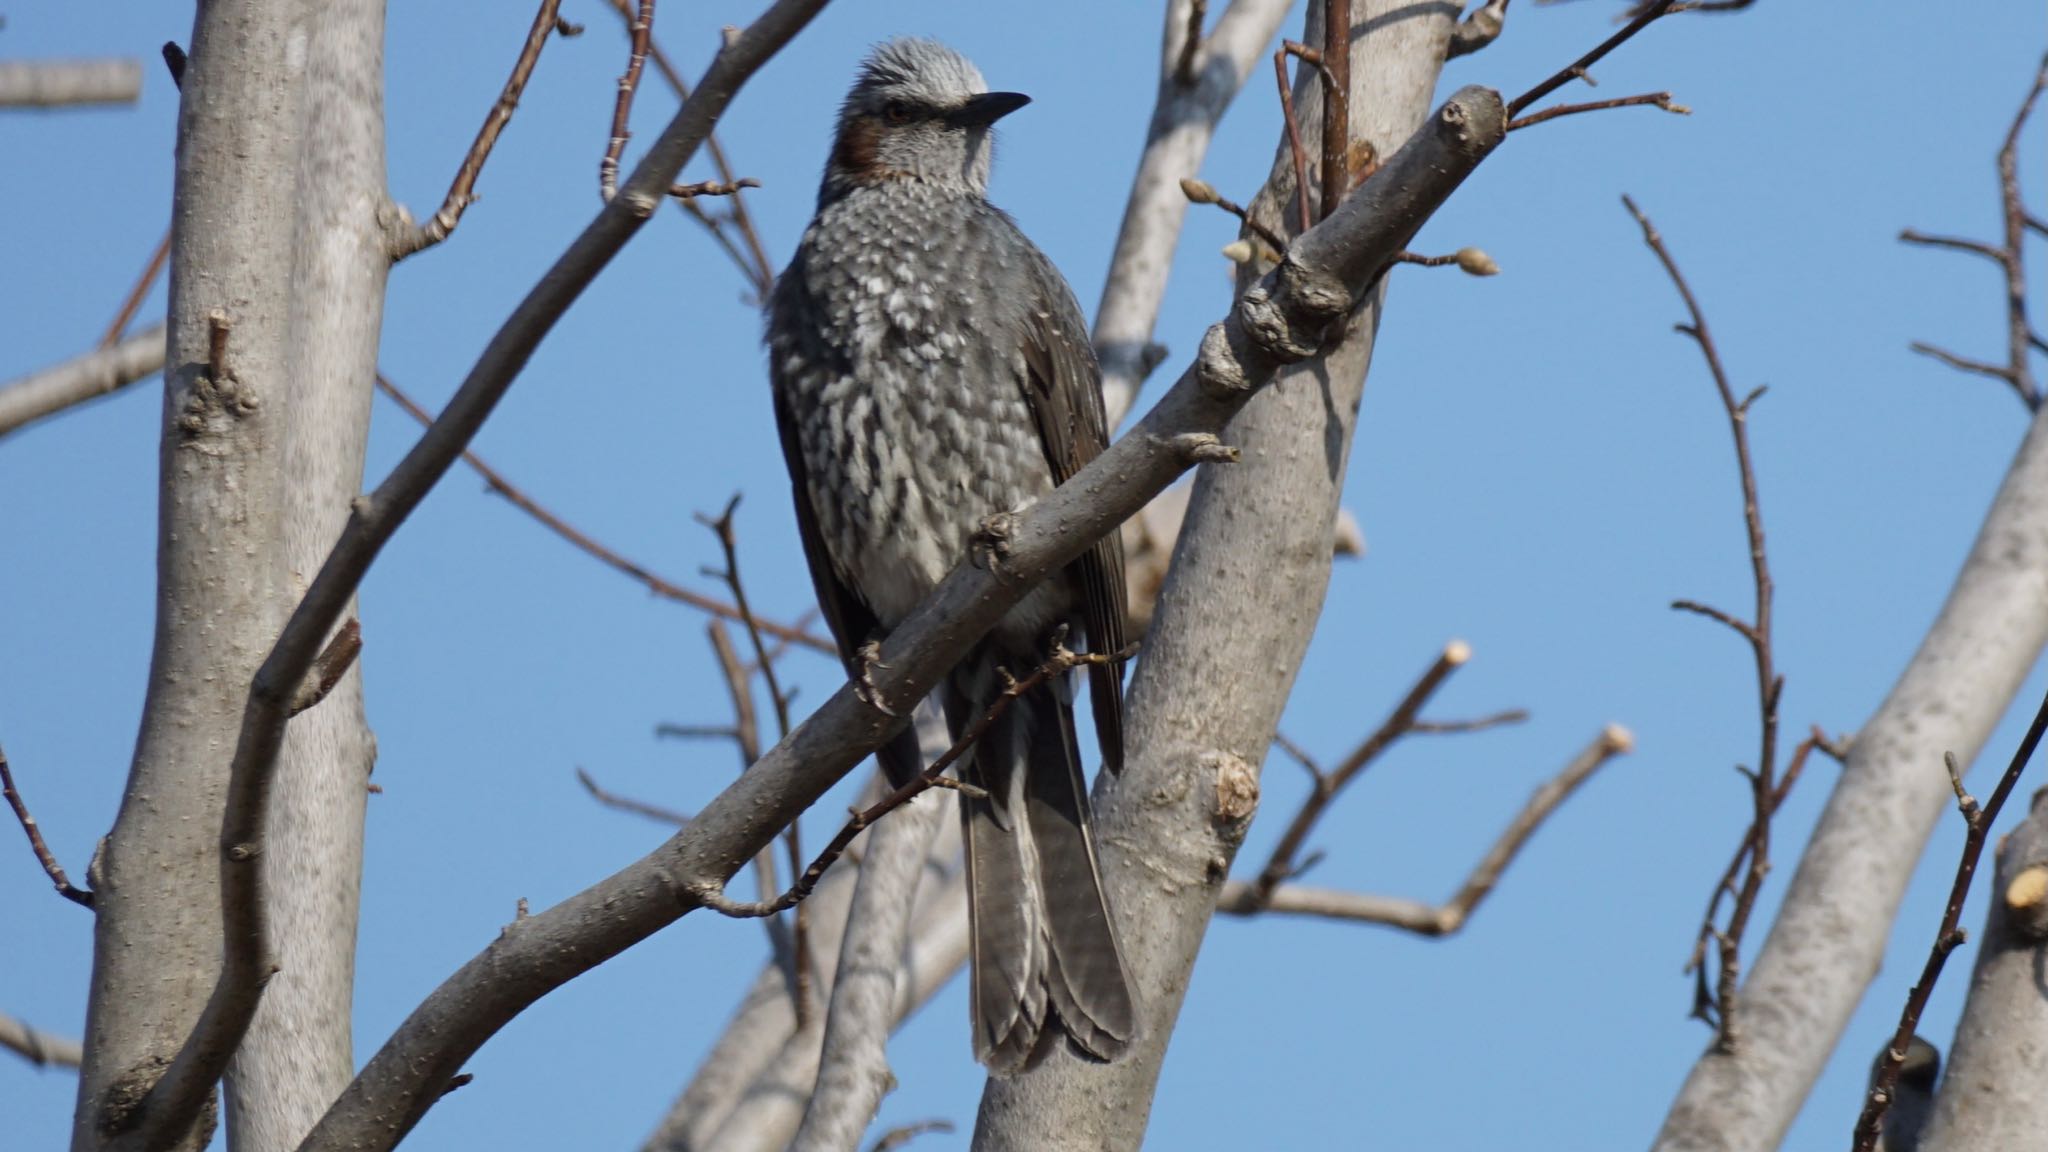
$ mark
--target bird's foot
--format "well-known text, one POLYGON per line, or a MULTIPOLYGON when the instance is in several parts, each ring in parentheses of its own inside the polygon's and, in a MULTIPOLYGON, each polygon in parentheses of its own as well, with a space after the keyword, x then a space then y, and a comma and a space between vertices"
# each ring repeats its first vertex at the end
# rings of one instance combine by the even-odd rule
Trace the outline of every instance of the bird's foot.
POLYGON ((859 698, 888 717, 896 718, 902 715, 890 707, 882 698, 880 690, 873 680, 873 669, 887 666, 880 660, 881 648, 879 640, 870 640, 857 651, 860 664, 860 671, 853 681, 854 690, 859 698))

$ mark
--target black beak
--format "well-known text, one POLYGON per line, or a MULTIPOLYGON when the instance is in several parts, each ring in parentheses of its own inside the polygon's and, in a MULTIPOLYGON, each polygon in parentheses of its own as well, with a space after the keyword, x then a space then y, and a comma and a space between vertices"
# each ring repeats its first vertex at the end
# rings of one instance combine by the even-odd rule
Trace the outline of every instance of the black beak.
POLYGON ((951 123, 960 127, 985 127, 1031 102, 1031 97, 1020 93, 1006 92, 991 92, 971 97, 946 117, 951 123))

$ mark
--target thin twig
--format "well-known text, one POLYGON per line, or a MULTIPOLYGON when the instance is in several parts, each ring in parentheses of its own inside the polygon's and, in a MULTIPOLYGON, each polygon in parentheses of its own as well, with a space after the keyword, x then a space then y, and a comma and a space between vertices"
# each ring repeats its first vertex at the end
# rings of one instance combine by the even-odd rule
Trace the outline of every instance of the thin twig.
POLYGON ((729 182, 714 180, 672 185, 668 192, 670 196, 678 199, 687 200, 699 197, 728 197, 737 195, 741 190, 760 187, 759 181, 750 176, 729 182))
POLYGON ((2044 700, 1990 799, 1981 807, 1964 788, 1953 752, 1943 757, 1968 831, 1941 923, 1920 976, 1909 993, 1891 1043, 1880 1059, 1855 1131, 1854 1152, 1870 1152, 1874 1149, 1900 1070, 1908 1056, 1918 1023, 1949 955, 1967 939, 1959 920, 1989 831, 2048 729, 2048 696, 2044 700))
MULTIPOLYGON (((464 450, 459 457, 484 479, 489 491, 503 498, 582 551, 645 586, 652 594, 697 608, 712 615, 737 622, 743 619, 739 607, 684 587, 662 577, 595 540, 531 498, 473 452, 464 450)), ((836 645, 803 629, 756 617, 756 623, 760 630, 782 641, 801 645, 814 651, 837 655, 836 645)), ((421 424, 431 426, 434 417, 381 373, 377 378, 377 387, 421 424)))
MULTIPOLYGON (((774 270, 743 196, 737 192, 731 197, 729 214, 722 218, 713 216, 691 198, 677 200, 678 205, 708 231, 747 279, 757 302, 765 300, 774 283, 774 270), (728 221, 738 230, 746 248, 744 252, 725 234, 724 225, 728 221)), ((654 65, 679 100, 688 97, 689 87, 649 30, 648 51, 654 65)), ((714 131, 706 138, 706 149, 721 183, 739 184, 718 135, 714 131)), ((633 0, 610 0, 611 6, 630 27, 634 20, 633 0)))
POLYGON ((605 806, 639 815, 673 829, 687 825, 692 818, 690 814, 612 792, 600 786, 584 768, 578 766, 573 770, 578 780, 594 799, 605 806))
POLYGON ((1535 791, 1450 900, 1438 906, 1410 900, 1314 888, 1282 883, 1262 895, 1258 883, 1230 882, 1221 892, 1216 911, 1241 916, 1275 913, 1316 916, 1382 924, 1429 936, 1443 936, 1457 932, 1497 885, 1502 875, 1543 822, 1587 779, 1613 757, 1633 750, 1633 736, 1618 725, 1610 725, 1568 764, 1535 791))
POLYGON ((1282 109, 1295 171, 1300 228, 1305 231, 1312 225, 1308 186, 1308 175, 1305 149, 1300 135, 1286 62, 1288 48, 1285 44, 1275 52, 1273 58, 1282 109))
POLYGON ((467 207, 478 199, 473 188, 498 138, 514 114, 528 80, 550 35, 560 30, 559 8, 562 0, 541 0, 536 16, 509 77, 459 167, 440 209, 429 219, 395 239, 392 254, 394 262, 445 240, 454 231, 467 207))
POLYGON ((903 1147, 920 1135, 931 1133, 947 1134, 955 1131, 955 1126, 949 1121, 942 1119, 930 1119, 899 1126, 885 1132, 869 1147, 868 1152, 892 1152, 903 1147))
POLYGON ((1664 91, 1583 103, 1553 106, 1510 121, 1509 132, 1528 127, 1561 117, 1609 109, 1640 106, 1654 106, 1676 115, 1691 115, 1691 107, 1675 102, 1670 92, 1664 91))
POLYGON ((629 26, 631 46, 627 68, 619 81, 609 141, 600 164, 601 196, 607 203, 615 196, 621 158, 630 136, 629 124, 631 107, 648 54, 649 39, 654 15, 654 0, 638 0, 637 13, 629 26))
MULTIPOLYGON (((1691 601, 1678 601, 1673 606, 1717 619, 1742 635, 1751 649, 1755 669, 1760 727, 1758 767, 1748 775, 1752 796, 1752 828, 1746 840, 1747 858, 1725 930, 1716 933, 1720 961, 1716 997, 1716 1047, 1723 1052, 1733 1051, 1739 1042, 1735 1004, 1740 985, 1740 947, 1770 864, 1770 825, 1782 792, 1776 784, 1779 708, 1784 680, 1775 667, 1772 624, 1774 587, 1769 566, 1756 477, 1748 435, 1747 417, 1756 394, 1737 400, 1701 307, 1655 226, 1627 195, 1622 201, 1642 230, 1644 241, 1658 259, 1682 299, 1691 320, 1677 329, 1698 344, 1728 419, 1737 460, 1754 593, 1754 614, 1748 622, 1691 601)), ((1716 902, 1727 882, 1716 888, 1716 902)))
POLYGON ((73 885, 47 845, 36 820, 28 809, 17 788, 4 750, 0 750, 0 790, 21 824, 34 853, 59 895, 87 909, 95 906, 94 892, 73 885))
POLYGON ((1351 130, 1349 99, 1350 77, 1351 5, 1346 0, 1328 0, 1325 5, 1321 76, 1324 88, 1321 153, 1320 219, 1333 213, 1347 191, 1348 164, 1351 130))
POLYGON ((1924 342, 1912 342, 1910 350, 1939 360, 1957 370, 2003 380, 2032 412, 2039 409, 2043 395, 2034 378, 2030 356, 2033 350, 2048 351, 2048 345, 2030 328, 2025 269, 2025 233, 2031 229, 2048 234, 2039 220, 2026 211, 2018 178, 2017 148, 2022 130, 2048 82, 2048 55, 2044 57, 1997 153, 2003 234, 2002 247, 1956 237, 1928 235, 1910 229, 1899 234, 1901 242, 1965 252, 1991 260, 2001 268, 2005 282, 2008 358, 2003 366, 1960 356, 1924 342))
POLYGON ((134 283, 100 341, 99 348, 103 350, 113 347, 118 343, 144 302, 167 262, 171 241, 171 232, 167 229, 145 266, 144 270, 134 283))
POLYGON ((1531 105, 1575 79, 1582 79, 1591 84, 1589 68, 1673 8, 1674 0, 1656 0, 1641 9, 1625 26, 1586 54, 1518 97, 1508 105, 1507 112, 1511 123, 1531 105))
POLYGON ((1221 195, 1214 187, 1199 179, 1191 177, 1180 180, 1181 189, 1188 200, 1193 203, 1214 205, 1239 220, 1241 224, 1267 243, 1276 254, 1285 251, 1287 240, 1273 229, 1257 220, 1244 206, 1221 195))
POLYGON ((1325 773, 1304 756, 1301 760, 1315 775, 1314 787, 1284 833, 1252 887, 1255 896, 1263 901, 1279 884, 1304 870, 1296 859, 1310 832, 1337 795, 1388 747, 1413 730, 1421 710, 1450 674, 1470 658, 1470 648, 1463 641, 1451 641, 1380 726, 1360 743, 1336 768, 1325 773))
POLYGON ((931 762, 924 771, 867 808, 854 812, 827 846, 788 890, 771 901, 739 902, 727 898, 720 889, 693 893, 707 906, 727 916, 746 918, 771 915, 796 905, 810 894, 822 876, 861 832, 892 811, 933 787, 946 787, 972 795, 983 795, 978 787, 942 777, 1023 694, 1075 668, 1125 661, 1137 653, 1136 643, 1114 653, 1076 653, 1059 645, 1044 663, 1024 678, 1011 680, 983 714, 967 727, 946 751, 931 762))

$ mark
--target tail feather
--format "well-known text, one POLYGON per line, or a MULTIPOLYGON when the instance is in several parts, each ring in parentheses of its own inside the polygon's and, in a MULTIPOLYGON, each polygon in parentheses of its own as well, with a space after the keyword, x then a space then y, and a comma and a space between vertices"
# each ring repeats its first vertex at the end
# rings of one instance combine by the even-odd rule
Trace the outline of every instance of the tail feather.
MULTIPOLYGON (((1035 1062, 1051 1038, 1064 1032, 1086 1054, 1109 1061, 1123 1054, 1135 1033, 1136 1013, 1120 949, 1105 899, 1088 826, 1089 809, 1074 730, 1070 688, 1058 681, 1029 690, 989 727, 965 766, 965 778, 988 793, 986 798, 962 798, 969 876, 974 1031, 976 1056, 997 1075, 1015 1073, 1035 1062)), ((948 715, 957 731, 985 709, 993 675, 957 677, 948 693, 948 715)))

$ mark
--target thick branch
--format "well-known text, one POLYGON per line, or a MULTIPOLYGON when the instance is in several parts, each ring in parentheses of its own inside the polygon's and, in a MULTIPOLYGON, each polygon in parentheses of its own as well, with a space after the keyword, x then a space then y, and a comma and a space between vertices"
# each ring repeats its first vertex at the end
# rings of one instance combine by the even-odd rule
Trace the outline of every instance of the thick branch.
POLYGON ((0 437, 88 400, 104 396, 150 377, 163 370, 166 344, 165 329, 159 324, 111 346, 104 347, 64 363, 0 384, 0 437))
POLYGON ((1193 0, 1175 0, 1166 7, 1158 94, 1096 314, 1093 342, 1102 367, 1103 389, 1110 425, 1113 429, 1130 409, 1140 386, 1166 353, 1151 340, 1187 209, 1178 181, 1198 173, 1217 124, 1274 37, 1291 5, 1287 0, 1233 0, 1198 47, 1190 43, 1193 0), (1182 80, 1184 57, 1192 82, 1182 80))
MULTIPOLYGON (((1148 417, 1077 476, 1020 515, 996 521, 982 562, 958 566, 917 612, 892 632, 875 669, 873 698, 844 686, 660 850, 553 908, 512 925, 422 1003, 333 1107, 306 1149, 388 1148, 431 1106, 441 1087, 491 1034, 537 998, 715 897, 762 845, 880 743, 1018 598, 1126 518, 1195 460, 1216 456, 1214 435, 1282 363, 1310 354, 1333 315, 1341 315, 1429 215, 1500 141, 1506 122, 1496 93, 1472 87, 1457 94, 1323 225, 1297 243, 1288 263, 1268 275, 1204 341, 1202 354, 1148 417)), ((673 181, 677 134, 709 127, 698 101, 726 93, 820 5, 784 0, 719 58, 677 122, 586 235, 508 324, 434 430, 359 512, 298 614, 317 625, 395 527, 386 507, 409 510, 419 497, 411 486, 446 469, 539 335, 596 267, 587 248, 601 241, 607 257, 632 229, 622 212, 673 181)), ((297 621, 277 649, 280 666, 306 658, 297 621)))
POLYGON ((0 108, 34 108, 45 109, 91 105, 132 104, 140 98, 142 66, 137 60, 119 58, 89 60, 0 62, 0 108))

